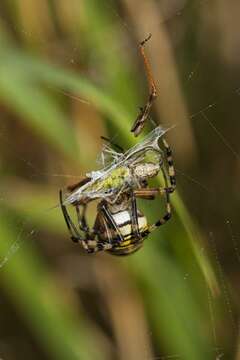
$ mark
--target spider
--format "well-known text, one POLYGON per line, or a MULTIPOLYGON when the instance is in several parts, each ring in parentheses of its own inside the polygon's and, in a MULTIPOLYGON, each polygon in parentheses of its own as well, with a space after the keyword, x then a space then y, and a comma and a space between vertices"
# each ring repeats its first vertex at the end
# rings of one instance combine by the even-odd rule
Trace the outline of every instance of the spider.
MULTIPOLYGON (((80 243, 86 252, 93 253, 103 250, 115 255, 128 255, 139 249, 148 235, 158 227, 166 223, 171 216, 170 194, 175 190, 176 182, 171 150, 166 140, 162 137, 166 131, 160 127, 156 127, 145 139, 125 152, 117 145, 105 138, 111 145, 119 150, 114 152, 113 148, 107 148, 107 152, 111 154, 112 162, 100 170, 91 172, 88 176, 78 183, 67 188, 68 193, 64 198, 60 189, 60 204, 72 241, 80 243), (137 207, 137 198, 152 200, 157 196, 165 196, 166 214, 153 224, 149 224, 146 217, 137 207), (96 219, 91 230, 87 224, 86 215, 87 205, 94 200, 99 200, 96 219), (148 180, 156 176, 160 171, 163 175, 165 186, 157 188, 148 188, 148 180), (68 203, 76 208, 77 224, 71 218, 67 209, 68 203), (164 150, 159 147, 159 138, 162 138, 164 150)), ((144 45, 150 38, 150 36, 140 43, 140 48, 144 61, 150 85, 150 94, 146 105, 142 108, 131 130, 136 137, 140 134, 147 120, 153 101, 156 97, 156 88, 150 71, 150 67, 144 52, 144 45)))
POLYGON ((70 194, 64 199, 60 189, 60 202, 62 210, 71 238, 75 242, 80 242, 84 250, 90 253, 106 250, 115 255, 126 255, 134 252, 141 247, 145 238, 154 230, 168 221, 171 216, 170 194, 175 190, 176 183, 171 150, 165 139, 162 140, 164 146, 168 169, 166 172, 161 149, 156 147, 156 142, 151 148, 149 142, 153 142, 152 138, 154 134, 157 142, 160 135, 156 136, 157 127, 144 141, 123 154, 123 158, 104 171, 100 172, 96 178, 92 177, 87 177, 77 184, 67 188, 70 194), (153 200, 157 195, 164 196, 166 204, 166 212, 164 216, 153 224, 149 225, 146 218, 137 207, 136 199, 140 198, 148 200, 153 200), (89 201, 100 199, 97 209, 97 216, 93 228, 90 230, 86 220, 86 211, 89 201), (148 179, 157 175, 161 170, 165 183, 165 187, 153 188, 148 187, 148 179), (75 206, 78 221, 76 226, 73 222, 67 210, 68 203, 75 206), (148 163, 143 155, 149 155, 151 151, 156 156, 148 163), (118 185, 114 182, 117 181, 118 185))

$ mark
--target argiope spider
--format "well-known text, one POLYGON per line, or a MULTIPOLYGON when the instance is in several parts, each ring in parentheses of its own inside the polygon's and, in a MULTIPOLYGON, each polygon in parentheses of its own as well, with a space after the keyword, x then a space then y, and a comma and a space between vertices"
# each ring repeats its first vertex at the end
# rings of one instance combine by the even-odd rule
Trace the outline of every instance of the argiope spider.
MULTIPOLYGON (((157 127, 141 142, 125 152, 116 152, 112 150, 113 160, 111 164, 100 171, 94 172, 77 184, 68 188, 68 196, 64 198, 60 189, 60 202, 62 210, 71 238, 75 242, 80 242, 85 251, 92 253, 105 250, 115 255, 126 255, 134 252, 141 247, 145 238, 154 230, 168 221, 171 216, 170 194, 175 190, 176 182, 171 150, 165 139, 161 138, 165 150, 160 149, 158 142, 165 132, 161 127, 157 127), (137 207, 137 198, 152 200, 158 195, 165 197, 166 209, 166 214, 150 226, 146 218, 137 207), (86 219, 86 211, 88 203, 96 199, 100 200, 97 209, 97 214, 93 229, 89 228, 86 219), (160 171, 163 175, 165 187, 153 188, 148 188, 148 180, 156 176, 160 171), (72 219, 67 210, 67 204, 71 204, 76 208, 77 220, 77 226, 72 219), (149 159, 151 154, 151 162, 149 159)), ((144 61, 150 85, 150 94, 147 103, 141 110, 131 130, 137 136, 142 130, 149 115, 150 109, 156 96, 156 88, 151 73, 149 64, 144 52, 144 45, 149 37, 139 44, 144 61)), ((117 145, 118 149, 122 149, 117 145)))

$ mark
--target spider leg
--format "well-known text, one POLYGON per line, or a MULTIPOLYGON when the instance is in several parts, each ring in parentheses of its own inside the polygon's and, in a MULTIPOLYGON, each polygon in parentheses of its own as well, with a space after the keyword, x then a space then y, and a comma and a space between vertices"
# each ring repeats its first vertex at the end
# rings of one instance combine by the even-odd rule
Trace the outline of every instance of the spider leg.
POLYGON ((135 240, 141 239, 141 238, 138 221, 137 205, 136 201, 136 197, 133 190, 132 192, 131 190, 131 208, 132 214, 131 218, 132 222, 132 229, 134 236, 137 239, 135 240))
POLYGON ((106 231, 107 229, 108 223, 112 229, 115 230, 118 240, 112 241, 114 240, 110 238, 112 237, 109 237, 110 243, 113 245, 121 243, 124 240, 120 230, 113 217, 111 213, 108 208, 107 204, 106 203, 102 203, 100 207, 100 212, 101 210, 102 214, 106 221, 106 231))
POLYGON ((139 189, 134 191, 136 197, 140 197, 146 199, 154 199, 158 195, 164 195, 166 200, 166 211, 165 215, 153 224, 149 228, 147 232, 150 233, 158 227, 166 223, 170 219, 172 214, 171 211, 170 194, 173 193, 176 187, 176 179, 171 149, 166 140, 163 137, 163 143, 165 148, 168 167, 167 175, 163 165, 161 165, 162 172, 165 184, 165 187, 139 189), (170 187, 168 184, 168 178, 170 183, 170 187))
POLYGON ((155 83, 153 77, 149 61, 145 53, 144 48, 146 42, 151 38, 151 33, 148 37, 139 44, 140 52, 143 58, 145 69, 147 76, 150 89, 148 100, 144 107, 140 107, 140 112, 135 121, 131 129, 131 132, 133 132, 135 136, 138 136, 141 132, 145 124, 148 117, 153 103, 157 96, 157 92, 155 83))
POLYGON ((61 189, 59 193, 60 203, 61 207, 64 218, 68 229, 72 240, 73 242, 77 242, 82 240, 82 239, 74 223, 72 222, 71 217, 70 217, 66 207, 63 203, 62 192, 62 190, 61 189))
MULTIPOLYGON (((172 151, 169 145, 165 139, 164 138, 162 139, 164 147, 166 152, 166 156, 168 165, 168 175, 171 187, 170 187, 168 191, 173 193, 176 187, 176 178, 174 166, 172 154, 172 151)), ((164 176, 165 176, 165 172, 163 171, 164 176)))
POLYGON ((85 241, 84 239, 84 244, 82 244, 84 249, 87 253, 95 253, 101 251, 105 251, 110 249, 114 246, 113 245, 107 242, 105 243, 97 241, 99 240, 91 239, 86 239, 85 241))
MULTIPOLYGON (((101 251, 108 250, 112 248, 114 244, 108 243, 103 243, 95 239, 98 232, 98 228, 95 224, 93 231, 90 233, 85 217, 86 206, 85 204, 82 215, 79 210, 79 205, 75 205, 76 210, 78 218, 78 221, 80 229, 86 232, 86 238, 84 239, 73 222, 68 212, 66 207, 63 203, 62 190, 60 190, 59 195, 62 212, 68 229, 71 237, 72 241, 81 243, 83 249, 88 253, 95 253, 101 251)), ((105 216, 108 212, 108 210, 104 208, 103 212, 104 212, 105 216)), ((114 223, 114 219, 113 220, 114 223)))
POLYGON ((87 253, 94 253, 111 249, 113 246, 111 243, 107 242, 103 242, 98 239, 96 239, 96 237, 99 232, 99 228, 97 224, 95 224, 93 229, 90 233, 89 230, 86 235, 86 239, 82 240, 82 246, 87 253))
POLYGON ((161 162, 161 157, 160 160, 160 165, 164 180, 165 186, 166 187, 152 188, 148 188, 147 186, 147 182, 141 184, 141 188, 134 190, 135 197, 139 197, 143 199, 153 200, 158 194, 163 195, 167 193, 171 194, 172 193, 173 193, 176 187, 176 179, 175 172, 172 155, 172 151, 166 140, 163 137, 163 143, 165 148, 168 167, 167 172, 166 172, 165 168, 161 162), (169 187, 169 183, 170 181, 170 185, 169 187))
POLYGON ((82 212, 80 212, 80 205, 78 204, 75 206, 78 220, 78 224, 80 229, 81 230, 88 234, 89 232, 89 227, 87 223, 86 216, 86 214, 87 204, 81 204, 82 210, 82 212))
MULTIPOLYGON (((60 190, 59 195, 60 199, 60 203, 64 218, 72 240, 74 242, 80 242, 84 250, 89 253, 93 253, 105 249, 94 239, 96 235, 95 233, 92 233, 92 238, 90 238, 84 239, 80 234, 77 228, 71 219, 66 207, 63 203, 62 194, 62 190, 60 190)), ((77 206, 78 205, 75 205, 77 213, 78 213, 77 206)))
POLYGON ((146 231, 146 235, 153 231, 154 230, 158 227, 166 223, 171 217, 171 212, 170 195, 169 188, 164 188, 161 187, 157 188, 149 188, 137 190, 133 191, 136 197, 140 197, 146 199, 154 199, 156 195, 161 195, 159 196, 165 195, 166 201, 166 212, 163 217, 162 217, 149 227, 150 228, 146 231))
POLYGON ((171 211, 170 195, 168 191, 166 191, 166 212, 164 216, 162 217, 157 221, 149 227, 148 231, 149 233, 153 231, 158 227, 164 224, 169 220, 170 220, 172 214, 171 211))
MULTIPOLYGON (((107 219, 106 221, 105 214, 101 212, 101 218, 107 233, 107 238, 108 236, 109 241, 103 241, 99 239, 95 239, 96 237, 101 231, 100 225, 96 218, 92 231, 88 234, 88 238, 83 241, 82 245, 85 251, 89 253, 96 253, 96 252, 109 250, 116 244, 112 242, 111 233, 108 228, 107 219)), ((101 211, 101 209, 98 210, 101 211)))

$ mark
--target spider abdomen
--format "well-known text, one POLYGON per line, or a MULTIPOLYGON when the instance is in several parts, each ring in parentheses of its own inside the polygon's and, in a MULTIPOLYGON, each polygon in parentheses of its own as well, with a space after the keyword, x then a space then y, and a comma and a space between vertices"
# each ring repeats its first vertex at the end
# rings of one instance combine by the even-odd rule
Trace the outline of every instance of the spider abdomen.
MULTIPOLYGON (((127 238, 132 236, 133 235, 132 226, 132 215, 130 211, 129 210, 125 210, 119 212, 115 214, 112 214, 113 218, 118 226, 121 233, 124 238, 127 238)), ((139 211, 138 211, 137 215, 138 217, 138 221, 139 231, 141 234, 141 231, 145 231, 147 226, 147 220, 145 216, 139 211)))
POLYGON ((108 250, 111 254, 118 255, 126 255, 134 252, 139 249, 142 245, 143 241, 146 236, 146 233, 148 229, 148 225, 146 217, 139 211, 137 212, 138 220, 139 236, 137 237, 132 225, 132 215, 131 210, 127 209, 126 210, 120 211, 112 215, 118 230, 117 230, 112 227, 104 226, 98 236, 99 241, 107 242, 116 243, 112 248, 108 250), (120 237, 123 239, 119 242, 120 237))

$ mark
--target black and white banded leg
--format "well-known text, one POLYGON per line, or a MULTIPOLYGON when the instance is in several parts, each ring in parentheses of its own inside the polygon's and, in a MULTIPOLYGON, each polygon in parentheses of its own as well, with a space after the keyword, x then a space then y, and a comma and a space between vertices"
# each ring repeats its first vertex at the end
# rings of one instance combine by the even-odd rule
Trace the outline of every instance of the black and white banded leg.
POLYGON ((153 224, 149 226, 148 230, 146 230, 146 235, 150 233, 156 229, 158 227, 166 223, 171 217, 171 211, 170 194, 168 190, 170 188, 164 188, 160 187, 158 188, 149 188, 137 190, 134 191, 136 197, 139 197, 143 199, 154 199, 157 195, 164 196, 165 196, 166 202, 166 213, 158 220, 153 224))
MULTIPOLYGON (((73 222, 68 212, 66 207, 63 202, 62 194, 62 190, 60 190, 59 194, 61 207, 65 221, 70 234, 71 240, 74 242, 79 242, 84 250, 89 253, 92 253, 103 249, 99 249, 97 241, 95 239, 95 234, 93 233, 91 234, 92 238, 90 238, 89 232, 87 238, 83 238, 76 226, 73 222)), ((76 209, 77 213, 79 212, 76 209)))
POLYGON ((167 161, 168 167, 168 175, 170 183, 170 187, 168 187, 168 192, 170 193, 174 192, 174 191, 176 187, 176 178, 174 166, 172 154, 172 151, 169 145, 165 139, 164 138, 162 139, 166 154, 167 161))

